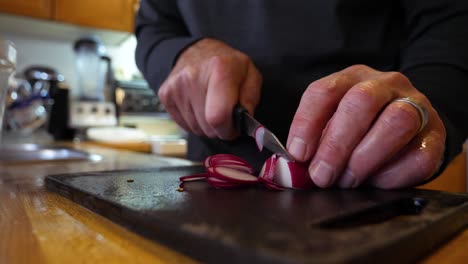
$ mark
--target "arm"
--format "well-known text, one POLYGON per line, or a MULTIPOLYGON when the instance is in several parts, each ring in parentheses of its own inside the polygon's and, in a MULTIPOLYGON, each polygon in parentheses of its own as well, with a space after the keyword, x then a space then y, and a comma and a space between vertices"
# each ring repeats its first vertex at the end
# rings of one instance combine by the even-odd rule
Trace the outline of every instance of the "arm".
POLYGON ((168 0, 142 0, 136 19, 136 25, 135 32, 138 42, 136 50, 136 62, 139 68, 152 88, 157 91, 170 72, 177 59, 178 55, 188 46, 197 41, 199 38, 191 36, 186 27, 179 13, 176 5, 176 1, 168 0))
POLYGON ((401 70, 411 81, 415 87, 427 96, 438 112, 447 130, 447 136, 444 163, 441 167, 437 176, 455 156, 461 151, 462 143, 468 136, 468 109, 467 105, 468 93, 468 1, 404 1, 404 6, 407 19, 406 24, 408 29, 408 38, 402 53, 401 64, 401 70))
POLYGON ((222 42, 217 40, 205 38, 203 39, 191 36, 182 18, 178 12, 177 2, 170 0, 143 0, 136 20, 136 32, 138 43, 136 54, 137 64, 171 116, 182 128, 199 136, 216 137, 223 139, 234 139, 237 135, 232 120, 232 110, 235 104, 239 102, 252 114, 260 98, 260 91, 262 79, 260 74, 253 63, 246 55, 222 42))
POLYGON ((365 66, 354 66, 326 77, 311 84, 304 94, 291 126, 288 141, 288 150, 300 161, 310 161, 309 172, 314 182, 321 187, 336 185, 346 188, 367 184, 382 188, 401 188, 418 184, 435 174, 442 160, 449 160, 459 151, 463 138, 467 136, 466 122, 467 114, 466 100, 467 96, 468 40, 465 28, 468 23, 467 2, 462 0, 444 1, 403 1, 402 11, 407 23, 407 30, 402 49, 399 72, 380 72, 365 66), (409 104, 393 101, 408 96, 428 110, 429 121, 421 132, 418 128, 421 120, 416 109, 409 104))

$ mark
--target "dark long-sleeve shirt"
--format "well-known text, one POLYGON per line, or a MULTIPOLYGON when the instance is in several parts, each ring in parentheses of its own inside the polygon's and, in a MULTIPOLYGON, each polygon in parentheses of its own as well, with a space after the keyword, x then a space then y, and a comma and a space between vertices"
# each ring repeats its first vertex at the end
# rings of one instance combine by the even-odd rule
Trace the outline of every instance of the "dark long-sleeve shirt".
MULTIPOLYGON (((199 39, 208 37, 220 40, 248 55, 256 65, 263 77, 262 97, 256 111, 256 117, 285 142, 290 125, 302 94, 311 82, 354 64, 364 64, 381 71, 399 71, 405 74, 416 88, 428 97, 442 118, 448 132, 445 161, 449 161, 461 150, 462 142, 468 135, 468 0, 319 0, 315 1, 295 0, 142 0, 136 23, 136 34, 138 41, 136 56, 137 64, 152 88, 156 91, 170 72, 181 51, 199 39)), ((222 152, 243 156, 258 167, 270 153, 259 153, 251 139, 242 137, 232 142, 189 136, 189 159, 201 160, 207 155, 222 152)))

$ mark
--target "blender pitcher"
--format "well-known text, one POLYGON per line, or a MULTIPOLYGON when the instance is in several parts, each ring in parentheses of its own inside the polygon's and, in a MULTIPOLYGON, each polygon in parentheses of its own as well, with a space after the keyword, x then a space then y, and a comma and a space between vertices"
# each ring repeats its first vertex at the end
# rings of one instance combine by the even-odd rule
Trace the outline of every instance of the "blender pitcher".
POLYGON ((75 43, 74 48, 76 63, 76 70, 78 82, 78 87, 72 91, 72 95, 76 100, 83 101, 104 101, 104 93, 105 75, 102 64, 104 63, 108 63, 108 61, 104 59, 104 47, 97 38, 82 38, 75 43))
POLYGON ((5 103, 9 76, 12 74, 15 69, 16 63, 16 49, 14 45, 9 41, 5 40, 0 37, 0 143, 2 139, 1 139, 3 128, 3 120, 6 101, 5 103))
POLYGON ((113 126, 117 125, 116 109, 114 101, 109 97, 109 76, 111 72, 111 62, 110 58, 104 55, 104 47, 98 39, 93 37, 88 37, 77 40, 74 45, 77 79, 77 87, 72 87, 70 95, 70 108, 69 117, 70 127, 77 128, 83 128, 99 126, 113 126))

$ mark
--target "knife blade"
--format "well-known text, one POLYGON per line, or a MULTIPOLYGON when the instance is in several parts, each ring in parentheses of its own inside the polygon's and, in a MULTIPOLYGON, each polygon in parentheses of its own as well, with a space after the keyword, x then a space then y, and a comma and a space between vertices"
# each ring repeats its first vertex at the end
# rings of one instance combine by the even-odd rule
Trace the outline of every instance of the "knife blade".
POLYGON ((238 104, 234 109, 233 113, 233 117, 235 126, 240 132, 252 137, 257 140, 259 140, 262 145, 271 151, 280 155, 289 161, 294 161, 294 158, 289 153, 276 136, 253 117, 252 117, 244 107, 238 104), (262 138, 256 139, 255 136, 255 131, 260 127, 264 127, 264 134, 262 138))

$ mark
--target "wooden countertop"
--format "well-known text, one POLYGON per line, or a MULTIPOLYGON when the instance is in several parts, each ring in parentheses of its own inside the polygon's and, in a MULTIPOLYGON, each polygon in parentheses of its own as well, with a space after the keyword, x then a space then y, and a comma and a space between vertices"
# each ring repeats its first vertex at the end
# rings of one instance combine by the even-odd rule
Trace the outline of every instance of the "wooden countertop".
MULTIPOLYGON (((77 144, 76 148, 99 154, 104 158, 100 162, 82 161, 70 161, 56 162, 0 165, 0 263, 196 263, 192 259, 160 244, 147 240, 102 217, 54 193, 46 191, 44 185, 44 177, 49 174, 135 168, 154 167, 154 162, 158 160, 157 156, 120 150, 105 148, 87 144, 77 144)), ((422 261, 426 263, 461 263, 468 259, 468 252, 465 247, 468 243, 468 228, 422 261)), ((464 166, 464 157, 458 157, 458 166, 464 166)))

